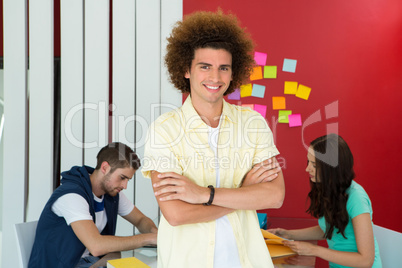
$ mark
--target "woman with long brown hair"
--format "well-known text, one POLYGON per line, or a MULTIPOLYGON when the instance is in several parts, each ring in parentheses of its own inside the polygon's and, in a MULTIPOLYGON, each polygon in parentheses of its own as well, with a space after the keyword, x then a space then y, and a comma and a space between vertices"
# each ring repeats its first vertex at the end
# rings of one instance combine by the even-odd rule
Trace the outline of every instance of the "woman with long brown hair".
POLYGON ((293 241, 284 241, 284 244, 300 255, 317 256, 330 262, 330 267, 382 267, 378 245, 373 233, 372 212, 371 202, 363 187, 354 181, 355 175, 353 168, 354 160, 348 145, 339 135, 329 134, 318 138, 312 141, 308 150, 306 171, 309 175, 310 179, 311 190, 308 195, 311 202, 307 212, 318 219, 318 226, 298 230, 272 229, 268 231, 293 241), (322 240, 327 239, 329 248, 324 247, 310 243, 294 240, 322 240))

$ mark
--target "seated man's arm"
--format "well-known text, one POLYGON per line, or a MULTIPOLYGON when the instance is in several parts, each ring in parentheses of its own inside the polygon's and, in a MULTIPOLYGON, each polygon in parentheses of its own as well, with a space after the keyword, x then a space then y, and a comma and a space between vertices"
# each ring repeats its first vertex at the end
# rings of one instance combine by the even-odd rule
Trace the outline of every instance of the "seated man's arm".
POLYGON ((152 220, 144 215, 137 207, 134 207, 132 211, 127 215, 123 216, 123 218, 124 218, 138 228, 138 230, 142 233, 154 233, 156 234, 158 230, 156 226, 152 220))
POLYGON ((156 233, 151 233, 125 237, 108 236, 100 234, 89 212, 89 206, 86 200, 82 196, 73 193, 69 193, 58 198, 52 207, 52 210, 56 215, 65 219, 67 224, 71 226, 76 236, 94 256, 104 255, 105 254, 111 252, 134 249, 145 245, 156 244, 156 233))
POLYGON ((108 235, 101 235, 98 230, 96 226, 92 220, 81 220, 70 223, 75 234, 78 238, 85 246, 93 256, 98 256, 106 254, 112 252, 130 250, 141 247, 147 245, 156 245, 156 234, 154 233, 139 234, 134 236, 120 237, 108 235))

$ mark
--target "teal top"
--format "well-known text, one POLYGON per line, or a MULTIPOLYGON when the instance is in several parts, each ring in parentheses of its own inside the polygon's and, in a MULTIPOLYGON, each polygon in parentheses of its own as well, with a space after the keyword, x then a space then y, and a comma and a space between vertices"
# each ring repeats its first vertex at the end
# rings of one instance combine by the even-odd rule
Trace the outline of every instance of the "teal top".
MULTIPOLYGON (((363 187, 354 181, 352 181, 351 186, 347 189, 347 193, 349 196, 347 202, 347 211, 349 215, 349 221, 345 229, 345 233, 346 239, 339 233, 336 227, 333 232, 332 239, 327 239, 327 242, 330 249, 341 251, 354 252, 358 252, 357 248, 355 235, 352 223, 352 219, 357 216, 364 213, 369 213, 372 221, 372 213, 373 213, 370 199, 363 187)), ((381 268, 382 266, 378 244, 374 236, 375 250, 375 259, 372 267, 381 268)), ((318 221, 320 227, 325 234, 326 228, 326 222, 324 217, 320 217, 318 221)), ((330 263, 330 267, 346 267, 348 266, 337 265, 339 264, 330 263)))

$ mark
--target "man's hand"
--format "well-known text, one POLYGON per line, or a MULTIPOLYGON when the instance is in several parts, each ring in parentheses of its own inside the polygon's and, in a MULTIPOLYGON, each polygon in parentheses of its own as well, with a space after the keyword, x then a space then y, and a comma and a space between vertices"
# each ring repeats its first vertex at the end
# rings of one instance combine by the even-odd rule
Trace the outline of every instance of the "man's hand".
POLYGON ((246 186, 264 182, 268 182, 273 180, 277 178, 278 174, 281 170, 279 164, 274 157, 255 165, 246 175, 243 181, 242 186, 246 186))
POLYGON ((190 180, 186 177, 173 172, 169 172, 167 173, 159 173, 158 178, 162 180, 158 182, 153 185, 154 189, 158 189, 155 191, 155 195, 160 201, 177 200, 181 200, 193 204, 197 204, 206 203, 209 199, 210 193, 210 189, 206 187, 202 187, 196 184, 190 180))
POLYGON ((145 246, 153 246, 157 245, 157 233, 145 233, 147 234, 142 234, 140 235, 144 236, 145 240, 145 246))

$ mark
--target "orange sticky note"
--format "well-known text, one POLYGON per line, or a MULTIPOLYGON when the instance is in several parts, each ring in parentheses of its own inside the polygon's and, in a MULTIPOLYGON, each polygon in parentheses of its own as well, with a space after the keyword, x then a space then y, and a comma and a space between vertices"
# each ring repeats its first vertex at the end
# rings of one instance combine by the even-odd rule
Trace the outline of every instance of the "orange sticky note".
POLYGON ((250 76, 250 80, 258 80, 263 78, 262 74, 262 70, 261 66, 257 66, 259 67, 254 67, 251 75, 250 76))
POLYGON ((301 84, 299 84, 298 89, 296 93, 296 97, 297 97, 307 100, 309 97, 311 90, 312 89, 308 87, 301 84))
POLYGON ((294 94, 292 95, 296 94, 298 87, 298 82, 289 81, 285 81, 284 84, 284 94, 294 94))
POLYGON ((250 83, 251 84, 241 85, 240 88, 240 93, 241 97, 247 97, 252 95, 252 84, 250 83))
POLYGON ((281 97, 277 96, 278 97, 272 97, 272 102, 273 110, 282 110, 286 109, 286 101, 285 97, 281 97))
POLYGON ((254 104, 243 104, 240 106, 245 107, 247 107, 251 109, 252 110, 254 110, 254 104))

